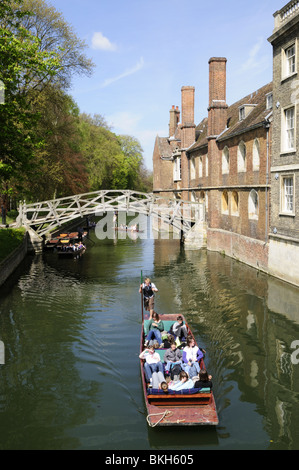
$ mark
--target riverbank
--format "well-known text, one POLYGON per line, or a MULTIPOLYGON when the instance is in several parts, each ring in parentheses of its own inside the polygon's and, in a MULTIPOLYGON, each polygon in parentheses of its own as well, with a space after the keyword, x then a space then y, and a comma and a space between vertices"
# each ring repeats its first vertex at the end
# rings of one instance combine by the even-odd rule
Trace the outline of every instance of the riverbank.
POLYGON ((0 286, 3 284, 24 259, 27 254, 28 236, 25 229, 21 228, 18 229, 4 228, 0 230, 0 286))

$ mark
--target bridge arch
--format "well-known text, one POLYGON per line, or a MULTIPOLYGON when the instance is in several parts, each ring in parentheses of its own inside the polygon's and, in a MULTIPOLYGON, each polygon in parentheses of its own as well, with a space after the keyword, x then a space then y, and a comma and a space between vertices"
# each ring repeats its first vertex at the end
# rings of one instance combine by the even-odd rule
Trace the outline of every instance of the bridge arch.
POLYGON ((191 229, 194 224, 203 219, 204 215, 203 206, 202 202, 190 202, 181 200, 166 198, 153 193, 145 193, 128 190, 102 190, 93 192, 75 195, 67 197, 44 201, 31 204, 20 203, 17 225, 25 227, 28 231, 33 232, 36 237, 41 238, 62 225, 78 218, 110 212, 119 211, 142 214, 157 217, 165 223, 169 224, 186 235, 191 229))

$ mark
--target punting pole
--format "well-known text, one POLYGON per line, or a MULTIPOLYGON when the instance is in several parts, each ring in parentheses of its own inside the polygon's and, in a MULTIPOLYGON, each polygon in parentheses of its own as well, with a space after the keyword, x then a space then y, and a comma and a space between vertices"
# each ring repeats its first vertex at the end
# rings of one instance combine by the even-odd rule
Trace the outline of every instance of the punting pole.
MULTIPOLYGON (((143 306, 143 290, 141 290, 141 303, 142 319, 142 324, 143 322, 144 317, 143 306)), ((142 270, 141 271, 141 284, 143 283, 143 279, 142 270)))

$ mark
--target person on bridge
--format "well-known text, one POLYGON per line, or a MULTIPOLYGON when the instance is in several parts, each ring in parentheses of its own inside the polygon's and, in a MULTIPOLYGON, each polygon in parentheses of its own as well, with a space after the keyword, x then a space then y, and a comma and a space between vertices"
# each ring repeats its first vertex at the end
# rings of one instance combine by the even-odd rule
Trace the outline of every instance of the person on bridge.
POLYGON ((143 292, 144 300, 144 304, 145 310, 149 311, 150 313, 150 317, 149 317, 151 320, 154 312, 154 302, 155 292, 159 292, 155 284, 151 282, 150 278, 146 278, 142 284, 140 286, 139 293, 143 292))

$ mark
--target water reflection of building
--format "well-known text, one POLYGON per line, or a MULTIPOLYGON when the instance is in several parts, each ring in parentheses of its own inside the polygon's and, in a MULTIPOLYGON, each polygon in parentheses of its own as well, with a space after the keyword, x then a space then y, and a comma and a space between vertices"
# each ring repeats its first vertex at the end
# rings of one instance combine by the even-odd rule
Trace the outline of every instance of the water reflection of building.
MULTIPOLYGON (((173 250, 166 241, 155 241, 155 271, 158 276, 159 269, 170 271, 166 283, 160 287, 159 296, 163 296, 161 290, 176 292, 176 302, 191 323, 197 337, 207 350, 207 363, 214 377, 215 393, 220 411, 234 405, 231 395, 233 388, 238 391, 238 399, 254 405, 254 409, 263 419, 264 425, 272 440, 281 440, 284 435, 290 443, 297 432, 297 416, 299 412, 297 393, 299 385, 299 366, 292 363, 291 356, 293 352, 291 345, 293 341, 299 339, 299 292, 297 288, 222 255, 204 250, 197 252, 190 252, 178 249, 176 252, 177 260, 173 259, 173 250)), ((163 309, 167 306, 164 300, 163 309)))

